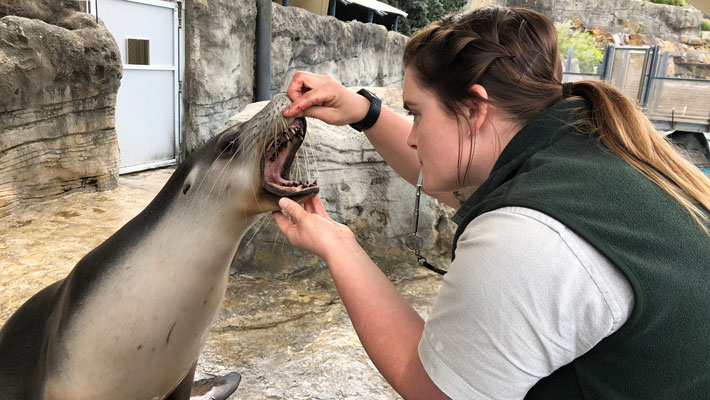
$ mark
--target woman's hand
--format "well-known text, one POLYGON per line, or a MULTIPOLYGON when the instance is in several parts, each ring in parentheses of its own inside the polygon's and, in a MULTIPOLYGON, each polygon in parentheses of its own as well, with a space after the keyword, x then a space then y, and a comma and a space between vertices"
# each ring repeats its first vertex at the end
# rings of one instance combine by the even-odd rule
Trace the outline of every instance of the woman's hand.
POLYGON ((346 88, 331 77, 303 72, 297 72, 293 77, 286 92, 293 102, 282 114, 286 117, 309 117, 319 119, 331 125, 344 125, 361 121, 367 114, 369 107, 369 100, 346 88))
POLYGON ((280 199, 279 206, 289 215, 290 219, 280 211, 272 212, 278 226, 293 246, 310 252, 328 261, 328 257, 337 255, 339 251, 348 245, 357 244, 355 236, 348 227, 332 220, 326 212, 319 196, 317 195, 304 203, 305 209, 295 202, 286 198, 280 199))

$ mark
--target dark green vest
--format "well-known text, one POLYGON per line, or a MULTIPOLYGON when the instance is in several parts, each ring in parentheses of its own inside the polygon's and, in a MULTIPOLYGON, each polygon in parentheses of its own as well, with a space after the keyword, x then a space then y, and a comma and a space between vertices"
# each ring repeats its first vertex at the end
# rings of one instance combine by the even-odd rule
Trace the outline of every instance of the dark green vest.
POLYGON ((505 148, 489 177, 467 201, 453 219, 459 224, 453 247, 467 224, 482 213, 507 206, 521 206, 535 209, 560 221, 588 241, 620 268, 631 283, 635 297, 635 306, 631 317, 621 328, 585 354, 540 381, 527 395, 526 399, 710 399, 710 239, 684 208, 672 197, 589 135, 573 128, 570 124, 578 115, 575 109, 584 103, 567 101, 553 107, 524 127, 505 148))

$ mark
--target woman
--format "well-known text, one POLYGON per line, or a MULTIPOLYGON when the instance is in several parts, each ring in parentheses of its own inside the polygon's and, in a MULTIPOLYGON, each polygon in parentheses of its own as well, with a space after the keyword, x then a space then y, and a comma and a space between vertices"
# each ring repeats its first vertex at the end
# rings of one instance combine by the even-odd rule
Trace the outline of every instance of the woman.
POLYGON ((378 116, 372 100, 349 91, 328 77, 297 73, 288 90, 293 102, 284 116, 305 115, 338 125, 358 122, 376 149, 398 173, 413 184, 421 170, 424 191, 458 209, 454 258, 426 324, 368 257, 347 227, 331 220, 317 197, 305 204, 305 210, 285 198, 280 204, 287 215, 274 213, 277 223, 292 244, 324 258, 365 350, 384 377, 405 398, 535 399, 647 399, 706 398, 710 392, 710 292, 710 239, 708 235, 710 180, 680 157, 623 95, 605 83, 586 81, 563 85, 556 31, 550 19, 530 10, 487 7, 462 15, 446 17, 412 36, 405 51, 404 103, 414 116, 413 123, 383 107, 378 116), (458 195, 466 187, 478 187, 463 204, 458 195))

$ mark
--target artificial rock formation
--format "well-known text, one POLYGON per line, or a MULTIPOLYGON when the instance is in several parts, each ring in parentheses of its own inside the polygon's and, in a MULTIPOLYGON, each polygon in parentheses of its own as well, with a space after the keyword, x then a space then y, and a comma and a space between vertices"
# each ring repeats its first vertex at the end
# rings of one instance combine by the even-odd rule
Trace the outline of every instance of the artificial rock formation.
MULTIPOLYGON (((308 119, 306 141, 300 151, 300 164, 293 168, 309 171, 300 173, 304 180, 318 179, 320 191, 326 210, 333 219, 350 227, 366 251, 385 272, 393 274, 408 270, 405 266, 416 265, 416 258, 404 245, 405 238, 410 233, 415 194, 415 188, 397 175, 383 160, 368 141, 364 134, 347 127, 330 126, 316 119, 308 119)), ((287 277, 292 274, 323 267, 319 258, 292 247, 278 230, 271 216, 267 215, 248 232, 242 241, 232 272, 262 274, 278 277, 287 277)), ((425 238, 425 247, 422 252, 435 266, 447 264, 455 226, 451 220, 452 210, 429 196, 422 195, 419 234, 425 238)), ((400 89, 370 88, 392 108, 403 112, 400 89)), ((226 124, 247 120, 261 109, 267 102, 260 102, 249 105, 226 124)))
POLYGON ((24 1, 0 0, 0 215, 5 214, 23 201, 50 197, 77 189, 108 189, 116 186, 119 164, 119 154, 114 121, 114 107, 121 76, 121 62, 119 50, 112 36, 101 23, 97 24, 95 18, 79 11, 79 2, 72 0, 44 0, 24 1))
POLYGON ((641 34, 653 36, 668 40, 686 41, 699 37, 702 18, 702 11, 689 7, 679 7, 653 3, 645 0, 619 0, 600 2, 596 0, 471 0, 466 8, 476 8, 492 4, 533 9, 549 17, 557 22, 562 22, 579 17, 586 28, 600 27, 613 33, 641 34))
MULTIPOLYGON (((255 80, 256 5, 254 1, 204 0, 188 0, 186 4, 186 117, 185 126, 188 151, 193 150, 206 141, 234 114, 253 101, 255 80)), ((403 79, 402 56, 408 38, 398 33, 387 31, 383 26, 353 21, 346 23, 331 17, 319 16, 297 7, 284 7, 274 1, 272 5, 271 94, 285 92, 293 73, 300 70, 330 75, 349 86, 389 86, 400 87, 403 79)))

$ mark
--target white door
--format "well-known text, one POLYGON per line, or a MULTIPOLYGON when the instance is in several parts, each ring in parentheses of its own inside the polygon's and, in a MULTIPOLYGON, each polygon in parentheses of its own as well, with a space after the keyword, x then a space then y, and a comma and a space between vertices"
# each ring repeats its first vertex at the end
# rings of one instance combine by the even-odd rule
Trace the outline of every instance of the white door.
POLYGON ((126 173, 173 164, 177 161, 180 147, 179 94, 178 6, 172 2, 153 0, 89 0, 87 5, 89 12, 101 18, 114 37, 120 50, 123 63, 123 75, 117 97, 116 112, 116 128, 120 152, 120 173, 126 173))

